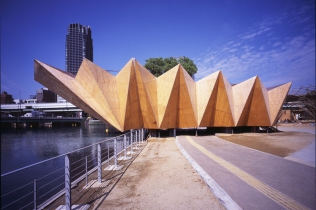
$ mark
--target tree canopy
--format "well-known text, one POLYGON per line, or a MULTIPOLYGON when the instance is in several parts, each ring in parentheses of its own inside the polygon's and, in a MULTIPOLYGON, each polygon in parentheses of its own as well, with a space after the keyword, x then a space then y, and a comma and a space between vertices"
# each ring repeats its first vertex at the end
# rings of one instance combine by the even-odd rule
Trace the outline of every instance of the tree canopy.
POLYGON ((187 57, 184 56, 178 59, 178 60, 172 57, 166 58, 163 59, 162 57, 156 58, 150 58, 144 61, 146 61, 146 62, 144 66, 147 69, 154 75, 157 77, 161 75, 180 63, 183 67, 188 73, 191 76, 197 72, 197 68, 193 61, 187 57))

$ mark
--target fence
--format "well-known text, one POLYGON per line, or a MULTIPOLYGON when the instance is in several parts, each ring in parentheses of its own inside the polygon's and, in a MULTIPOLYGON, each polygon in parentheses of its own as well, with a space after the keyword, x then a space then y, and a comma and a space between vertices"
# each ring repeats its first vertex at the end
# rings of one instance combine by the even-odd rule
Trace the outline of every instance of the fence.
POLYGON ((68 153, 15 170, 1 175, 1 183, 6 182, 17 182, 19 187, 12 189, 1 189, 1 209, 62 209, 70 209, 73 204, 72 200, 76 198, 85 188, 83 188, 75 192, 71 189, 83 182, 86 188, 95 183, 101 184, 105 180, 102 180, 102 172, 105 170, 110 170, 112 171, 119 170, 123 167, 117 164, 119 160, 129 160, 135 149, 142 144, 145 139, 145 129, 131 130, 131 132, 120 135, 73 151, 68 153), (36 170, 36 175, 34 179, 23 183, 19 183, 21 177, 30 173, 34 173, 36 170), (48 173, 44 173, 43 167, 52 169, 48 173), (91 175, 96 173, 96 176, 91 175))

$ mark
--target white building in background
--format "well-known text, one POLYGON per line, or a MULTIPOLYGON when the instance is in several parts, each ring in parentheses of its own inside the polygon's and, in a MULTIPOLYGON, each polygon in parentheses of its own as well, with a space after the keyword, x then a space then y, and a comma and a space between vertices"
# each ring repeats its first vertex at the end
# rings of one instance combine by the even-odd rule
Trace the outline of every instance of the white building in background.
POLYGON ((61 96, 57 95, 57 103, 66 103, 67 101, 63 98, 61 96))

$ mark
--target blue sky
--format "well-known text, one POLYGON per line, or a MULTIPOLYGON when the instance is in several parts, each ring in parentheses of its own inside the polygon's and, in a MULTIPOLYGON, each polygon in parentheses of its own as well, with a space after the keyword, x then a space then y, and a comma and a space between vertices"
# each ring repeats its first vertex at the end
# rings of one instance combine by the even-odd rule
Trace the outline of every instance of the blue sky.
POLYGON ((94 49, 94 63, 107 70, 120 70, 131 58, 135 58, 144 65, 146 59, 153 57, 187 56, 195 62, 198 68, 195 78, 198 80, 218 70, 222 71, 230 83, 239 83, 252 77, 258 75, 265 86, 269 87, 293 81, 292 88, 315 84, 315 1, 303 0, 272 0, 258 1, 248 0, 224 1, 220 0, 196 1, 166 1, 136 0, 132 1, 104 0, 84 1, 80 0, 1 0, 0 4, 1 24, 1 91, 6 91, 18 99, 21 91, 21 98, 25 99, 36 92, 42 85, 34 81, 34 59, 38 60, 61 69, 65 70, 65 43, 67 28, 70 23, 79 23, 91 26, 94 49))

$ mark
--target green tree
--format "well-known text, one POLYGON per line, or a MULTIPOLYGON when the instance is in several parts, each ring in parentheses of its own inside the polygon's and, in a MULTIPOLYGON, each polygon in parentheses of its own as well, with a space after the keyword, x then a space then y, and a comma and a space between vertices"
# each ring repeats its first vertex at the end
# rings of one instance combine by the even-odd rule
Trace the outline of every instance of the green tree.
POLYGON ((183 56, 185 57, 181 57, 178 61, 188 73, 192 78, 192 75, 196 73, 198 69, 197 68, 193 61, 187 57, 183 56))
POLYGON ((179 58, 178 60, 172 57, 166 58, 163 59, 162 57, 156 58, 150 58, 144 61, 146 61, 146 62, 144 66, 147 69, 154 75, 157 77, 158 77, 164 73, 171 69, 180 63, 183 67, 188 73, 191 76, 197 72, 197 68, 193 61, 187 57, 184 56, 184 57, 179 58))
POLYGON ((166 58, 162 61, 164 61, 163 73, 164 73, 171 69, 177 65, 178 65, 178 61, 174 58, 172 57, 168 57, 170 58, 166 58))
POLYGON ((164 67, 164 61, 162 57, 158 57, 160 58, 148 58, 150 59, 146 60, 145 59, 146 63, 144 66, 146 69, 150 70, 151 73, 157 77, 164 73, 163 69, 164 67))

